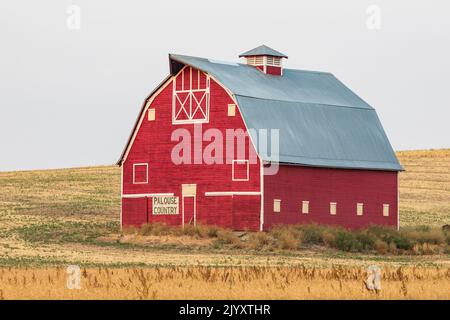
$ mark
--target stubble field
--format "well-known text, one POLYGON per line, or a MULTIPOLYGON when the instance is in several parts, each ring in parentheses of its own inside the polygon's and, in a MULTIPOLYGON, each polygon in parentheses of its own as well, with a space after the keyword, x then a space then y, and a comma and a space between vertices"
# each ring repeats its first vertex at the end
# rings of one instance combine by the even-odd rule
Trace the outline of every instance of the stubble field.
MULTIPOLYGON (((120 206, 120 170, 112 166, 20 172, 0 172, 0 299, 26 298, 67 298, 192 299, 203 298, 262 299, 335 298, 386 299, 397 298, 450 299, 449 253, 417 255, 409 254, 388 254, 344 252, 336 249, 313 246, 294 251, 278 250, 272 252, 211 246, 208 240, 185 235, 179 237, 130 235, 121 234, 118 221, 120 206), (382 267, 382 291, 377 294, 365 290, 366 269, 370 264, 382 267), (82 272, 80 290, 68 290, 66 265, 80 265, 82 272)), ((423 225, 437 227, 450 223, 450 149, 440 150, 399 152, 398 156, 407 171, 400 174, 400 223, 402 227, 423 225)))

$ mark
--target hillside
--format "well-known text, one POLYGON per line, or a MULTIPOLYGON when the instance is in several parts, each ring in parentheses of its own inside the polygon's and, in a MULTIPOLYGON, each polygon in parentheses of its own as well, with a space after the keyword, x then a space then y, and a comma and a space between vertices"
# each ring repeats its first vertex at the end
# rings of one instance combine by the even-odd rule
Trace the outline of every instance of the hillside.
POLYGON ((450 149, 442 149, 439 150, 403 151, 397 153, 398 158, 406 170, 400 174, 400 226, 413 225, 439 225, 450 224, 450 149))
MULTIPOLYGON (((151 264, 173 265, 194 263, 219 264, 294 264, 302 263, 317 265, 336 263, 367 263, 380 258, 344 255, 334 252, 306 252, 278 256, 208 251, 197 249, 188 251, 173 247, 173 239, 164 244, 152 245, 146 248, 130 246, 119 242, 120 180, 120 170, 113 166, 38 171, 0 172, 0 265, 57 264, 71 262, 86 264, 132 265, 151 264)), ((450 223, 450 149, 443 150, 398 152, 399 158, 406 170, 400 177, 400 194, 401 226, 431 225, 438 226, 450 223)), ((399 264, 417 261, 428 263, 435 263, 441 260, 448 261, 446 257, 385 257, 385 261, 399 264)))

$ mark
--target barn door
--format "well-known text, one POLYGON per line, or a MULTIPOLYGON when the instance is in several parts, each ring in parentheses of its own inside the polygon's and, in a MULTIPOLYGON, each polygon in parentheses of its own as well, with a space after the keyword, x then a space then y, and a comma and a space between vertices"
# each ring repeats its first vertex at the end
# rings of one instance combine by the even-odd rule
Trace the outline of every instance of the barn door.
POLYGON ((190 224, 192 225, 196 225, 196 184, 182 184, 182 208, 183 212, 182 216, 183 222, 183 227, 190 224))
POLYGON ((192 224, 190 225, 195 225, 195 197, 183 197, 183 217, 184 221, 183 225, 187 225, 192 224))

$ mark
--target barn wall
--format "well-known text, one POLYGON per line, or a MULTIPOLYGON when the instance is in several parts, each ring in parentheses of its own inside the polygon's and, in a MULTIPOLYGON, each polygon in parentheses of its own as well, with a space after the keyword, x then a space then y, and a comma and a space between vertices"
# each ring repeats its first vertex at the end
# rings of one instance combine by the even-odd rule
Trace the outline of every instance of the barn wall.
POLYGON ((393 226, 397 227, 397 172, 332 169, 281 165, 277 175, 265 176, 264 181, 264 229, 266 230, 278 224, 321 223, 319 224, 339 225, 349 228, 359 228, 374 224, 393 226), (273 213, 273 199, 281 199, 281 213, 273 213), (302 214, 301 205, 304 200, 309 202, 309 214, 302 214), (362 216, 357 216, 356 211, 357 203, 364 203, 364 211, 362 216), (337 202, 337 215, 330 215, 330 202, 337 202), (390 205, 389 216, 383 217, 383 207, 385 203, 390 205))
MULTIPOLYGON (((221 225, 238 229, 259 229, 260 207, 252 205, 260 201, 259 196, 252 196, 258 200, 250 200, 248 196, 225 196, 217 197, 205 196, 205 192, 227 192, 231 191, 246 192, 260 192, 260 167, 259 160, 249 167, 249 181, 232 181, 232 164, 187 164, 175 165, 171 159, 171 150, 178 142, 171 142, 171 134, 174 129, 183 128, 188 130, 194 136, 194 124, 182 124, 172 125, 172 96, 173 84, 171 83, 157 95, 151 103, 150 108, 156 108, 156 121, 148 121, 146 113, 123 166, 123 195, 137 194, 172 193, 180 198, 180 215, 152 216, 151 200, 148 204, 149 214, 142 213, 144 207, 142 199, 122 198, 122 215, 123 225, 138 225, 148 222, 162 221, 172 224, 182 224, 181 184, 197 184, 196 208, 197 222, 221 225), (145 184, 133 184, 133 167, 134 163, 149 163, 149 182, 145 184), (247 197, 247 201, 239 200, 239 197, 247 197), (234 212, 243 211, 242 217, 234 212)), ((237 107, 235 117, 228 117, 228 104, 234 103, 228 93, 217 83, 211 78, 210 87, 210 122, 202 125, 204 131, 210 128, 216 128, 225 133, 225 129, 245 129, 244 123, 237 107)), ((246 151, 251 143, 247 138, 246 145, 246 151)), ((235 141, 235 159, 237 156, 237 149, 235 141)), ((210 142, 203 142, 204 149, 210 142)), ((247 151, 246 158, 249 156, 247 151)))
POLYGON ((280 76, 281 76, 282 72, 282 68, 280 67, 272 66, 268 66, 265 68, 267 68, 266 70, 267 74, 275 75, 280 76))

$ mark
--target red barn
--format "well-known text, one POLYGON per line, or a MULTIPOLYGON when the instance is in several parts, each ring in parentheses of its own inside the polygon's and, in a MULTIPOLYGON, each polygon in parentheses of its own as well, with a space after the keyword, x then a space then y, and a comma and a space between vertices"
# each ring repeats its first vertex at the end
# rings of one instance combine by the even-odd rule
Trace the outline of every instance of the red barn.
POLYGON ((169 54, 170 74, 145 100, 131 135, 118 163, 122 169, 122 198, 121 221, 123 226, 160 222, 176 225, 197 224, 213 224, 237 230, 266 230, 277 224, 317 223, 357 228, 375 224, 398 227, 398 172, 402 170, 374 109, 355 94, 330 73, 282 68, 282 61, 287 56, 266 46, 260 46, 241 55, 247 63, 234 63, 173 54, 169 54))

